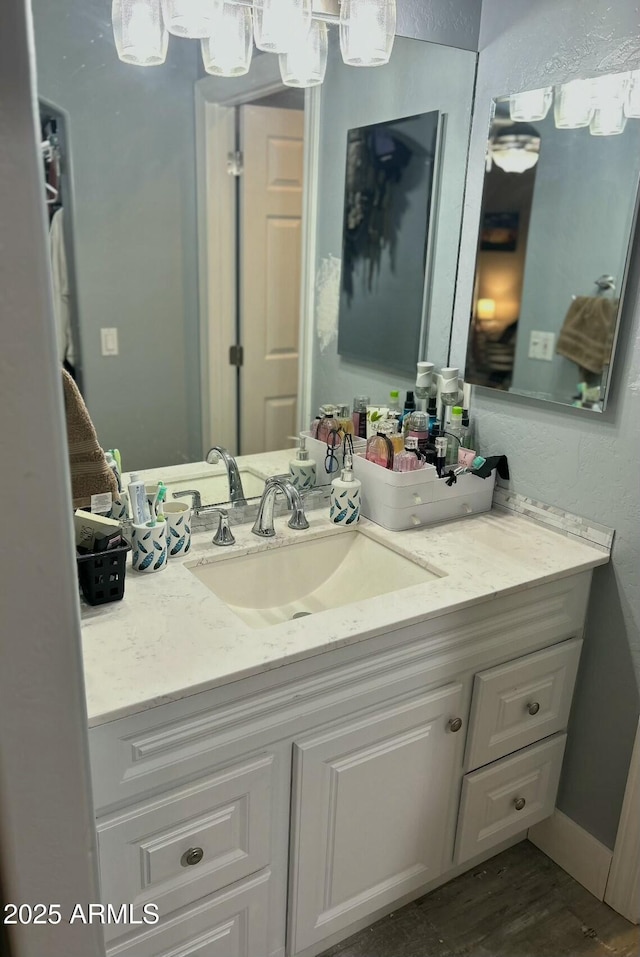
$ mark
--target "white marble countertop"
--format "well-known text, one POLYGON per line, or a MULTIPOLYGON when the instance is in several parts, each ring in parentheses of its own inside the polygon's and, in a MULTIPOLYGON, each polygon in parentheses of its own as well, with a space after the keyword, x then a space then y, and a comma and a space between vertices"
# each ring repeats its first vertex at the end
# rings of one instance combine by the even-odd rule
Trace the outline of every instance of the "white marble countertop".
MULTIPOLYGON (((560 534, 519 515, 499 510, 438 525, 393 533, 363 519, 359 527, 368 535, 443 577, 358 603, 264 628, 251 628, 189 571, 189 565, 219 561, 315 537, 352 532, 332 526, 324 509, 308 512, 310 528, 303 532, 289 530, 286 517, 276 518, 276 538, 264 541, 251 534, 251 525, 234 526, 237 545, 223 549, 211 545, 211 532, 194 533, 191 553, 183 559, 171 559, 165 570, 148 576, 127 569, 125 597, 119 602, 93 607, 82 604, 83 651, 89 724, 93 726, 180 698, 438 616, 463 607, 590 569, 610 560, 606 550, 560 534)), ((283 457, 275 455, 272 471, 282 471, 283 457)))

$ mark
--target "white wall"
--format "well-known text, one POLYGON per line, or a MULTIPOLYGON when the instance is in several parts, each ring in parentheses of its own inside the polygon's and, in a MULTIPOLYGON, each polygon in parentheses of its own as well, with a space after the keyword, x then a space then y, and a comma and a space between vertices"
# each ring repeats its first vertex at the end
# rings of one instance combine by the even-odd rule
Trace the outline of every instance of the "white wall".
POLYGON ((201 459, 198 324, 197 232, 195 196, 195 130, 194 87, 200 50, 198 42, 171 38, 166 64, 146 69, 122 63, 115 52, 109 4, 100 0, 32 0, 39 94, 68 112, 74 188, 73 225, 84 394, 101 442, 104 448, 119 447, 125 469, 147 468, 201 459), (105 359, 100 353, 100 327, 118 327, 120 356, 105 359))
MULTIPOLYGON (((640 674, 640 505, 638 471, 640 458, 640 357, 638 276, 636 265, 625 306, 610 406, 602 416, 475 389, 474 410, 482 451, 508 454, 514 490, 616 528, 612 563, 595 572, 586 643, 571 724, 570 741, 559 798, 559 808, 608 846, 613 847, 639 708, 638 681, 640 674)), ((627 0, 613 5, 606 0, 537 0, 483 0, 481 45, 460 265, 460 276, 451 360, 463 364, 471 299, 489 112, 492 97, 587 75, 640 68, 640 39, 637 3, 627 0)))
MULTIPOLYGON (((95 835, 91 802, 77 589, 70 521, 71 492, 68 471, 60 369, 57 359, 49 284, 41 163, 31 93, 28 54, 28 23, 25 0, 3 0, 0 36, 0 250, 0 428, 2 456, 2 487, 5 491, 0 558, 0 635, 2 644, 0 678, 0 883, 5 902, 59 902, 68 915, 74 903, 99 900, 95 835)), ((99 926, 65 923, 55 926, 26 924, 7 929, 12 957, 99 957, 104 953, 99 926)))

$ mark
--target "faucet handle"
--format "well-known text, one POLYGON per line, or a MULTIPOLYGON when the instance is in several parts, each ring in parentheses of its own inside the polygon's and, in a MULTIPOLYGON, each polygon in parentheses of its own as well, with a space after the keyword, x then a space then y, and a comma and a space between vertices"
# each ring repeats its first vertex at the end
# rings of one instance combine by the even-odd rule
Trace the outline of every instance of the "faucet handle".
POLYGON ((199 490, 193 489, 188 490, 184 490, 176 492, 173 492, 173 498, 175 499, 190 496, 191 498, 191 506, 194 511, 199 512, 202 508, 201 494, 199 490))
POLYGON ((212 540, 212 543, 219 546, 227 546, 235 544, 235 539, 231 531, 229 524, 229 517, 228 513, 225 509, 215 508, 210 510, 210 514, 218 514, 220 517, 218 528, 212 540))

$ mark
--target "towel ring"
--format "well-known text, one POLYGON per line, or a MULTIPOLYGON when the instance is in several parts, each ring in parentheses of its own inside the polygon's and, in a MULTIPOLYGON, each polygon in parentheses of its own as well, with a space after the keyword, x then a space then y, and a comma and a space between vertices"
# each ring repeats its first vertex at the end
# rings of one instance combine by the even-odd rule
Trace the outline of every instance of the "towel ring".
POLYGON ((594 281, 599 290, 603 291, 610 290, 615 290, 615 278, 612 276, 604 274, 594 281))

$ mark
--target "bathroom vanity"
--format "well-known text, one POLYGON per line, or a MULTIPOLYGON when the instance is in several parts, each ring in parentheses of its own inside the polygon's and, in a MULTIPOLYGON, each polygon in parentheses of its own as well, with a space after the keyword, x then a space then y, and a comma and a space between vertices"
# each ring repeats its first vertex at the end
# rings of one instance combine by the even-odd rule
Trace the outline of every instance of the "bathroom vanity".
POLYGON ((593 567, 609 561, 606 549, 560 534, 507 511, 495 509, 489 514, 396 534, 364 521, 357 531, 335 529, 322 512, 309 512, 310 530, 295 533, 277 518, 275 539, 266 544, 238 525, 234 548, 214 549, 209 532, 195 535, 192 553, 153 577, 128 575, 123 602, 82 612, 93 785, 104 903, 159 906, 159 923, 105 927, 109 957, 277 957, 315 954, 386 913, 523 838, 530 826, 553 813, 561 768, 593 567), (247 562, 245 611, 264 562, 278 549, 283 582, 304 573, 301 547, 334 542, 337 565, 348 543, 364 539, 425 573, 423 581, 353 601, 348 571, 326 581, 337 607, 270 625, 223 600, 215 566, 247 562))

